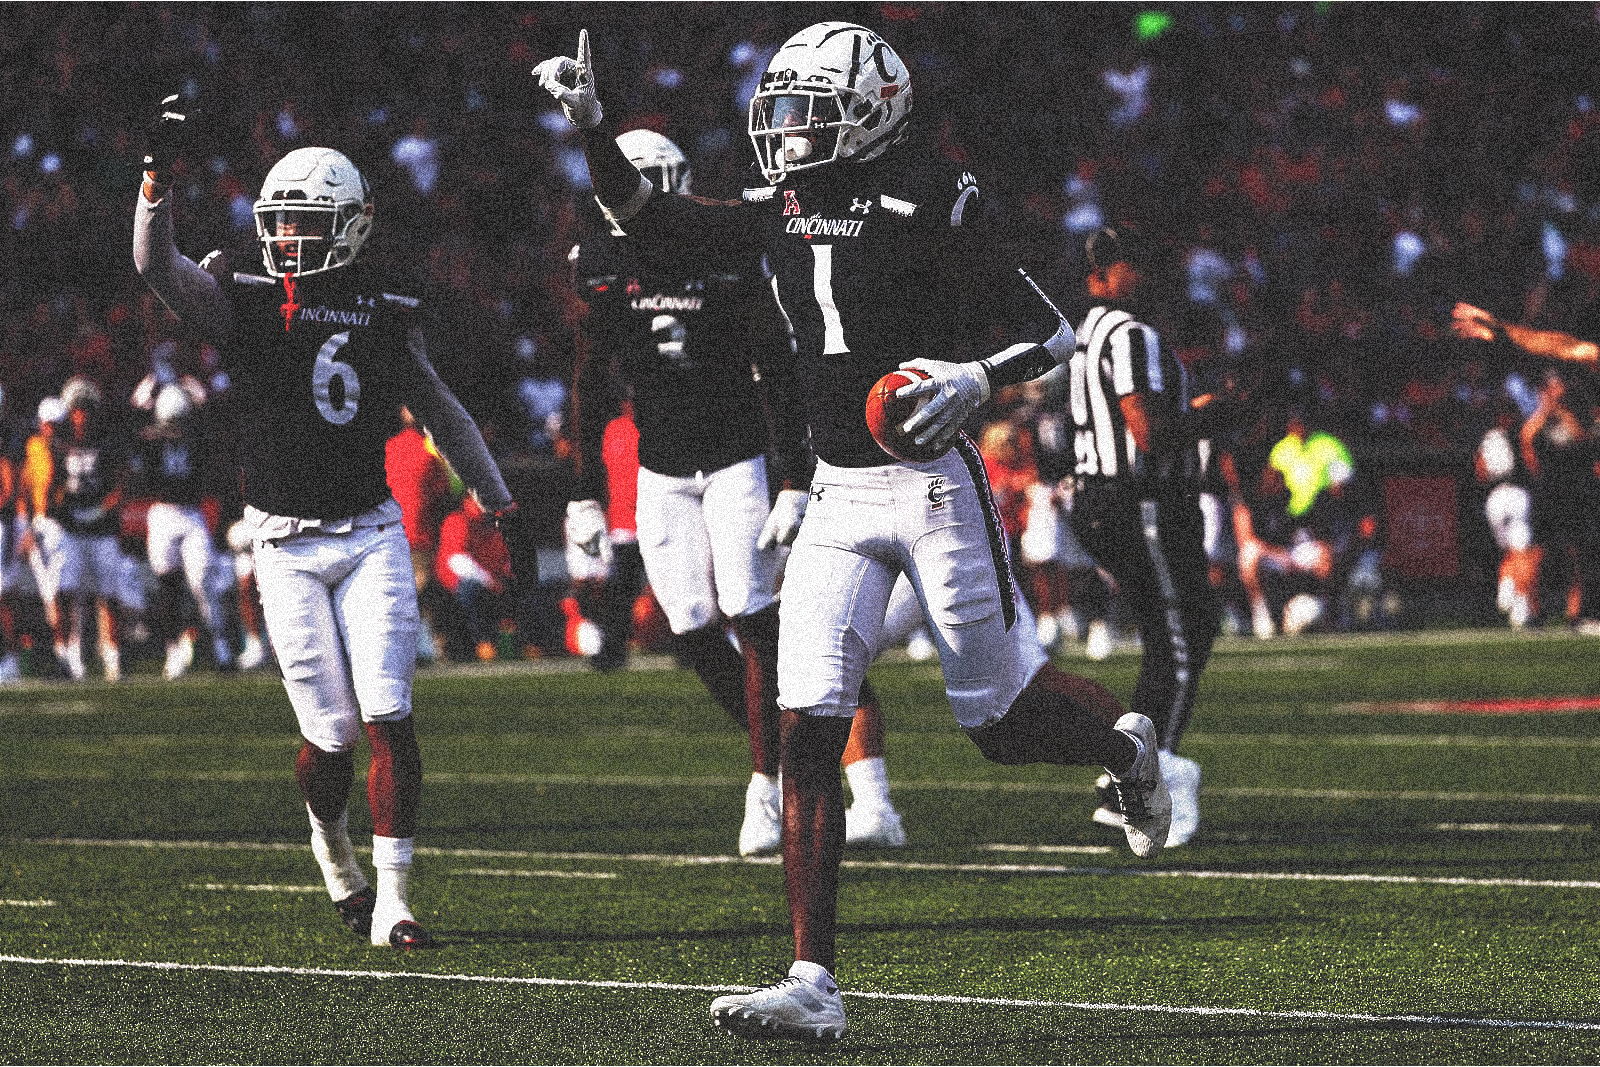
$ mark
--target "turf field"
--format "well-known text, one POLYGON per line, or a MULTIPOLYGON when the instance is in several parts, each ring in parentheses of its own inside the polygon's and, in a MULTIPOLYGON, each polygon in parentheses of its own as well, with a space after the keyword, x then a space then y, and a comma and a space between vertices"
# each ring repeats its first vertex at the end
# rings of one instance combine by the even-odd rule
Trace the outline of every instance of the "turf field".
MULTIPOLYGON (((1396 1063, 1593 1062, 1600 1058, 1600 718, 1595 697, 1600 646, 1588 639, 1483 633, 1223 644, 1212 664, 1185 750, 1205 766, 1204 826, 1194 842, 1148 863, 1133 859, 1116 834, 1090 823, 1092 771, 989 766, 951 723, 934 666, 899 661, 874 668, 886 709, 891 780, 912 841, 903 852, 853 854, 843 875, 841 972, 852 1029, 839 1046, 747 1042, 713 1030, 706 1009, 716 992, 770 981, 791 959, 779 865, 734 856, 746 769, 745 741, 682 671, 644 670, 606 677, 548 668, 425 674, 417 690, 427 789, 412 900, 444 948, 414 957, 365 947, 343 931, 320 885, 291 771, 296 742, 286 698, 268 676, 0 690, 0 1059, 7 1062, 1060 1063, 1396 1063)), ((1131 653, 1100 664, 1068 661, 1127 695, 1137 662, 1131 653)))

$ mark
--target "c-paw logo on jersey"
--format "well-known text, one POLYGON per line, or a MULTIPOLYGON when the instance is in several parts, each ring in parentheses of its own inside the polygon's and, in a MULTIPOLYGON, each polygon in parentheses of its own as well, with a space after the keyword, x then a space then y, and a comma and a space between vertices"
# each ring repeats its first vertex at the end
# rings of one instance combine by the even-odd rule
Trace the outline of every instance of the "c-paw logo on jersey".
POLYGON ((944 475, 930 476, 927 497, 930 503, 930 512, 937 512, 945 509, 948 502, 948 486, 944 475))

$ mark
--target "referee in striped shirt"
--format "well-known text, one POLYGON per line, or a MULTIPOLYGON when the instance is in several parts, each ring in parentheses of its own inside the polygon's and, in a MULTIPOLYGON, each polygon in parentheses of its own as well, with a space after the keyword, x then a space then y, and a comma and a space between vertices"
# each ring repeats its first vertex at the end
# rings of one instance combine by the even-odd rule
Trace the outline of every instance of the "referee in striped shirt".
MULTIPOLYGON (((1190 718, 1198 684, 1218 630, 1219 609, 1208 579, 1198 495, 1200 470, 1195 439, 1186 424, 1190 398, 1185 370, 1152 327, 1134 315, 1153 264, 1150 252, 1129 230, 1102 229, 1089 237, 1087 290, 1094 304, 1077 330, 1077 345, 1070 364, 1070 413, 1073 419, 1075 466, 1070 480, 1072 529, 1097 563, 1115 579, 1124 601, 1135 613, 1144 653, 1130 709, 1149 716, 1156 725, 1163 773, 1173 793, 1173 821, 1166 847, 1187 843, 1199 826, 1200 765, 1174 753, 1190 718)), ((1121 819, 1107 781, 1096 821, 1121 826, 1121 819)))

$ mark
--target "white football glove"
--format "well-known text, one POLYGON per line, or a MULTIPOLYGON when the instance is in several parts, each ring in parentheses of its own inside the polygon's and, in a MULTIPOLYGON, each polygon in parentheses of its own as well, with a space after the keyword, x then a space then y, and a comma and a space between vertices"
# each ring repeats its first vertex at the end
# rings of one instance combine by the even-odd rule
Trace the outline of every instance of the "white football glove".
POLYGON ((797 536, 809 502, 809 493, 803 490, 785 489, 779 491, 770 513, 757 539, 757 550, 767 551, 777 546, 791 544, 797 536))
POLYGON ((569 501, 566 512, 565 531, 568 540, 585 554, 592 557, 600 557, 603 551, 602 543, 607 540, 607 524, 605 512, 597 500, 569 501))
POLYGON ((976 409, 990 398, 990 385, 986 373, 979 363, 956 363, 921 358, 900 364, 900 369, 916 369, 930 376, 900 388, 895 395, 902 398, 933 394, 931 399, 904 423, 903 431, 914 436, 915 444, 949 443, 976 409))
POLYGON ((582 130, 593 129, 602 119, 602 110, 596 88, 588 32, 580 29, 576 59, 564 56, 554 57, 541 62, 532 72, 541 86, 558 102, 569 121, 582 130))

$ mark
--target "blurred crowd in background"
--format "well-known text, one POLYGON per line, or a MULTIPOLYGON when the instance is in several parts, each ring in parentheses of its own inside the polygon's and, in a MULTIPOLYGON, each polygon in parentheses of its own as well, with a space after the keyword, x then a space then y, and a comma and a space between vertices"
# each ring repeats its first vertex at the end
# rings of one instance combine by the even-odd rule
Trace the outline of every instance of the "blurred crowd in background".
MULTIPOLYGON (((569 285, 567 251, 600 225, 577 139, 528 72, 590 28, 608 114, 671 136, 692 159, 697 194, 730 197, 751 181, 745 103, 778 43, 819 16, 873 26, 913 68, 916 123, 980 176, 1006 248, 1068 306, 1082 287, 1084 236, 1104 224, 1134 223, 1165 250, 1161 292, 1147 314, 1203 391, 1239 381, 1253 388, 1252 416, 1212 449, 1213 580, 1224 593, 1226 628, 1244 634, 1452 622, 1590 625, 1600 601, 1589 593, 1600 537, 1571 527, 1600 496, 1600 384, 1582 368, 1553 373, 1507 346, 1454 340, 1449 307, 1464 299, 1509 319, 1600 340, 1600 91, 1593 74, 1600 24, 1593 4, 840 4, 826 10, 782 4, 522 5, 10 4, 0 27, 0 380, 5 451, 19 461, 44 402, 76 375, 98 384, 109 423, 132 435, 152 418, 129 403, 140 380, 193 382, 197 424, 225 452, 226 424, 205 414, 228 383, 219 354, 186 334, 135 276, 128 251, 143 132, 160 98, 175 91, 194 104, 199 135, 174 184, 180 247, 194 259, 219 246, 254 261, 251 206, 266 169, 290 148, 323 143, 349 154, 373 185, 378 230, 366 252, 414 272, 440 312, 439 370, 481 424, 519 499, 536 508, 553 551, 537 603, 497 611, 497 549, 418 435, 395 490, 412 513, 419 576, 446 656, 593 653, 585 589, 569 590, 559 551, 568 480, 567 402, 582 304, 569 285), (1484 514, 1490 492, 1508 479, 1532 493, 1534 516, 1505 593, 1506 551, 1484 514), (1513 474, 1485 474, 1482 445, 1497 430, 1514 449, 1513 474)), ((1095 653, 1117 642, 1116 598, 1063 532, 1061 402, 1049 380, 1001 395, 972 432, 986 453, 1043 635, 1057 648, 1096 635, 1095 653)), ((239 505, 227 463, 218 463, 214 508, 219 548, 239 505)), ((645 647, 662 636, 645 603, 638 614, 645 647)), ((138 522, 124 522, 130 559, 137 559, 138 522)))

